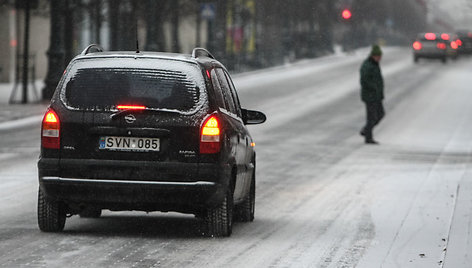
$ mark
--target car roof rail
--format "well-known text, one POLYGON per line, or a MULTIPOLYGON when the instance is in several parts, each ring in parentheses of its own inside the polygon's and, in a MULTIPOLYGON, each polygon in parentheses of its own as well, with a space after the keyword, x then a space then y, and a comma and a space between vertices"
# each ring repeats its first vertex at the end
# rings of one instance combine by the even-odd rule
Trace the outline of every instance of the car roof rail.
POLYGON ((215 59, 215 58, 207 49, 199 47, 197 47, 193 49, 192 54, 192 58, 197 58, 201 56, 205 56, 210 58, 215 59))
POLYGON ((83 52, 79 55, 84 56, 90 53, 97 52, 103 52, 103 50, 100 45, 96 44, 92 44, 88 46, 82 51, 83 52))

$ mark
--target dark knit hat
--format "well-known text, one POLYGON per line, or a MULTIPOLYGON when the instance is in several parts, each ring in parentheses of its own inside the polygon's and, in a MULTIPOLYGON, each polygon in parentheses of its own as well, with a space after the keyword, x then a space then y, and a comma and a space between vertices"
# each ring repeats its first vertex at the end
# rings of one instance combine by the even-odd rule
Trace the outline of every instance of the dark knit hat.
POLYGON ((372 46, 372 49, 370 55, 373 56, 380 56, 382 55, 382 51, 380 47, 380 46, 375 44, 375 45, 372 46))

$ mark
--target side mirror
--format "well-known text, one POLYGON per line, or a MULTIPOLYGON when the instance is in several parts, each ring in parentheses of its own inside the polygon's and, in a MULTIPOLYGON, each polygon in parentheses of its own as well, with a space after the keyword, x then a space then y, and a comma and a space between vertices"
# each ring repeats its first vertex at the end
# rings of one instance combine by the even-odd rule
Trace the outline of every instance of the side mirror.
POLYGON ((250 125, 251 124, 260 124, 265 122, 266 120, 266 116, 264 113, 257 111, 252 110, 242 109, 242 117, 244 124, 250 125))

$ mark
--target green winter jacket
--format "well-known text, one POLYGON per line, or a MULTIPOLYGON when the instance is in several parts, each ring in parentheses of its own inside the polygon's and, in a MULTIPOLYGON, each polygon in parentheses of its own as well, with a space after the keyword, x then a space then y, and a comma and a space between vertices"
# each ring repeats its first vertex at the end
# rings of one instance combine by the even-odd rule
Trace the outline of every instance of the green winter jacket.
POLYGON ((383 88, 384 90, 384 85, 382 76, 379 64, 374 60, 370 57, 364 61, 361 67, 360 72, 361 94, 361 98, 363 102, 375 102, 382 101, 384 97, 383 88))

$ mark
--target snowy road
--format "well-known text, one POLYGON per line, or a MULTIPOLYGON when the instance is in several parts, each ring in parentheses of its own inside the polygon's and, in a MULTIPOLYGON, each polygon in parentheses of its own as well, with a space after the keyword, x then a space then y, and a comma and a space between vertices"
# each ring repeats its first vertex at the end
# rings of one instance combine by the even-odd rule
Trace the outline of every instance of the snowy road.
POLYGON ((472 104, 472 58, 465 58, 444 65, 435 61, 413 64, 409 49, 388 48, 381 64, 386 82, 386 117, 374 131, 380 146, 364 145, 358 133, 364 121, 364 107, 359 100, 358 69, 364 57, 363 53, 347 56, 333 56, 257 72, 234 76, 243 106, 264 111, 269 119, 264 125, 249 127, 258 145, 256 219, 253 223, 236 223, 231 238, 213 239, 201 237, 197 230, 198 222, 191 216, 174 213, 107 212, 99 219, 83 219, 76 216, 68 219, 64 232, 59 234, 41 233, 36 225, 36 204, 37 190, 36 163, 39 150, 39 123, 29 127, 0 129, 0 266, 11 267, 284 267, 470 267, 472 260, 472 104))

